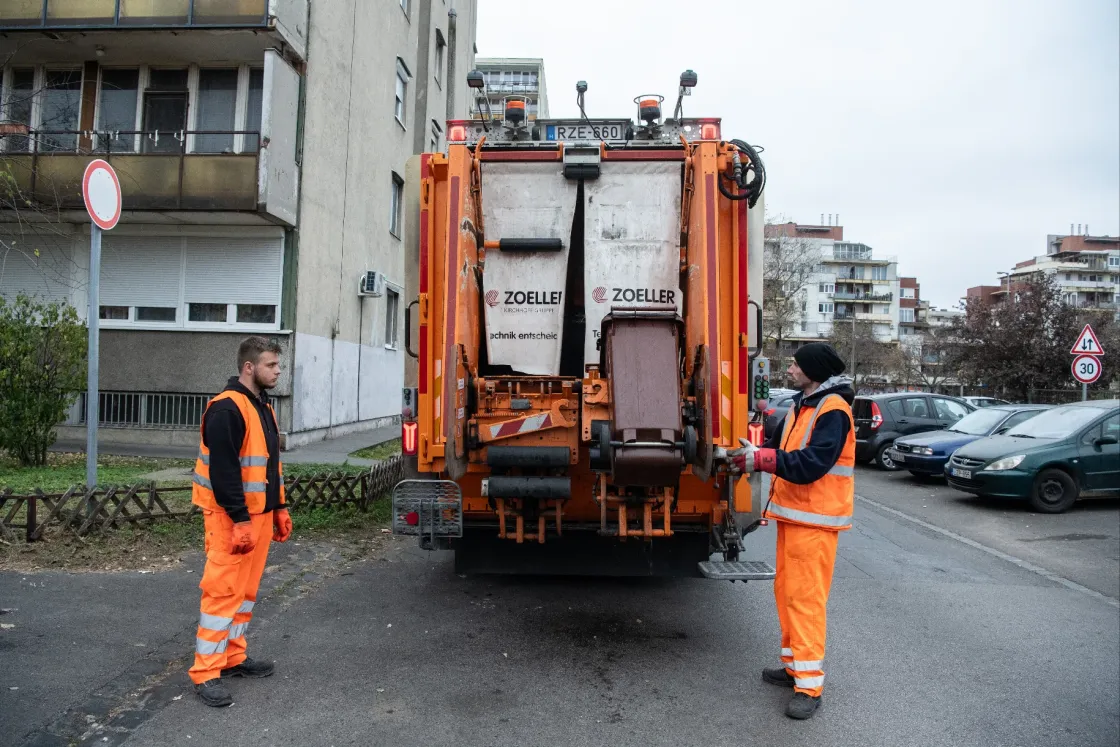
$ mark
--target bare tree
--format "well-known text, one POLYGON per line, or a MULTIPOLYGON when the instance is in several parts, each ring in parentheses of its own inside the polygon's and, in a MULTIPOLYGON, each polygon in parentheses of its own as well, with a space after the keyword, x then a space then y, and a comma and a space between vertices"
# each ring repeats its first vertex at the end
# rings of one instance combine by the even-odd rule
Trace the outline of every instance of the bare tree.
POLYGON ((871 322, 839 317, 834 320, 828 341, 846 363, 846 375, 852 377, 854 387, 858 388, 861 383, 866 383, 870 377, 885 379, 894 379, 893 375, 899 368, 899 357, 898 346, 892 343, 883 341, 874 334, 874 326, 871 322))
POLYGON ((784 370, 783 351, 783 341, 793 334, 804 317, 805 290, 815 272, 820 259, 820 251, 813 241, 802 238, 785 236, 768 226, 764 257, 763 286, 763 313, 764 347, 772 361, 772 370, 779 373, 784 370))

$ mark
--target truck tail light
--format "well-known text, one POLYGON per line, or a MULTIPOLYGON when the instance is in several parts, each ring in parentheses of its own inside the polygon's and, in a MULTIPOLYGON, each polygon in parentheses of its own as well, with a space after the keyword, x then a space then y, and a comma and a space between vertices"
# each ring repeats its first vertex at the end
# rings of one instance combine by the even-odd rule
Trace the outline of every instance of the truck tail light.
POLYGON ((876 402, 872 402, 871 405, 872 416, 871 421, 871 427, 873 431, 877 429, 883 424, 883 417, 880 409, 876 402))
POLYGON ((408 456, 413 456, 417 454, 418 426, 417 422, 402 422, 402 453, 408 456))
POLYGON ((700 120, 700 138, 703 140, 716 140, 720 139, 721 128, 719 120, 700 120))
POLYGON ((467 141, 467 135, 468 129, 466 120, 447 120, 447 142, 462 143, 467 141))

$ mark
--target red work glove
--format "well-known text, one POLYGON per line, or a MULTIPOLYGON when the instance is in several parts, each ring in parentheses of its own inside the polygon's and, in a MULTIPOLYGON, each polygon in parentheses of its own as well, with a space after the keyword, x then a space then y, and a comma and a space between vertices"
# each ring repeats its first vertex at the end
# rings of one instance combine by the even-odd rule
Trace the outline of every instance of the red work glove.
POLYGON ((278 509, 274 511, 274 527, 273 540, 283 543, 289 539, 293 527, 291 518, 287 509, 278 509))
POLYGON ((251 553, 255 546, 252 521, 235 523, 232 529, 231 554, 239 555, 251 553))

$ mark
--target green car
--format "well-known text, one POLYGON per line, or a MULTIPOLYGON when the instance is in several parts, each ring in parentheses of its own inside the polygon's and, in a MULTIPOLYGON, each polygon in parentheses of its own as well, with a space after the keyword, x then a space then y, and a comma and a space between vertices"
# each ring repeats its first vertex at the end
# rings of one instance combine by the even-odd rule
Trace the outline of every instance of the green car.
POLYGON ((976 495, 1026 499, 1032 508, 1042 513, 1058 513, 1069 509, 1079 497, 1120 495, 1120 399, 1076 403, 1050 409, 1000 435, 977 440, 955 451, 944 469, 948 484, 953 488, 976 495))

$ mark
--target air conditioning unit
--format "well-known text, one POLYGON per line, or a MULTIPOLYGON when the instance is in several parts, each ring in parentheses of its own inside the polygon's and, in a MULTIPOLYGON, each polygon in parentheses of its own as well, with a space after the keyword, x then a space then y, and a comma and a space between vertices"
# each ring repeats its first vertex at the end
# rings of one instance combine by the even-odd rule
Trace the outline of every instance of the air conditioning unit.
POLYGON ((385 275, 379 272, 373 271, 367 271, 361 276, 359 286, 359 295, 378 297, 384 295, 386 280, 385 275))

